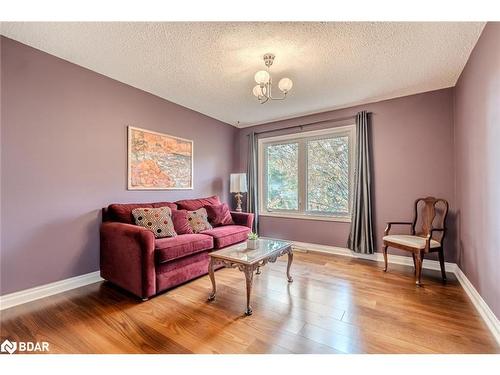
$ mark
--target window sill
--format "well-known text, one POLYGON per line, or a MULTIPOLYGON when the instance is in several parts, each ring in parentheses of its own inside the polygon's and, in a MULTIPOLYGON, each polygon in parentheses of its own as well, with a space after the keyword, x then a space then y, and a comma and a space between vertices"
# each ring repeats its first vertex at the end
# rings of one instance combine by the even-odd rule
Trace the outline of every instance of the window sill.
POLYGON ((318 216, 298 214, 288 214, 272 212, 259 212, 259 216, 268 217, 290 218, 291 219, 312 220, 319 221, 342 222, 350 223, 352 218, 346 217, 342 217, 322 216, 318 216))

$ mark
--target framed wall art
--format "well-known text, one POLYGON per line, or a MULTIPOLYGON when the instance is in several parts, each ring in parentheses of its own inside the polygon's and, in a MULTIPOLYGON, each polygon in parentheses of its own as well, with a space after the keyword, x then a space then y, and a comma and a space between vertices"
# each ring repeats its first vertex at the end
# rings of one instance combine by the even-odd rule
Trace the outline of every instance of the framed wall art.
POLYGON ((144 129, 128 126, 128 190, 162 190, 193 189, 193 141, 144 129))

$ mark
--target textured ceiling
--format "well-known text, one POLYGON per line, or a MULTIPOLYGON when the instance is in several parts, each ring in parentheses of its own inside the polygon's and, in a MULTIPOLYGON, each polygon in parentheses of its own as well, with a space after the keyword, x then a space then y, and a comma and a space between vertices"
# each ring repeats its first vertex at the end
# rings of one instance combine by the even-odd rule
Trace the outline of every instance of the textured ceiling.
POLYGON ((63 23, 43 22, 39 23, 2 23, 1 33, 6 36, 97 72, 228 123, 244 126, 406 95, 454 86, 483 28, 485 23, 423 23, 341 22, 309 23, 177 23, 167 22, 147 23, 121 22, 63 23), (252 94, 254 72, 264 67, 262 55, 271 51, 276 57, 271 73, 275 81, 285 75, 293 79, 294 86, 287 99, 261 105, 252 94))

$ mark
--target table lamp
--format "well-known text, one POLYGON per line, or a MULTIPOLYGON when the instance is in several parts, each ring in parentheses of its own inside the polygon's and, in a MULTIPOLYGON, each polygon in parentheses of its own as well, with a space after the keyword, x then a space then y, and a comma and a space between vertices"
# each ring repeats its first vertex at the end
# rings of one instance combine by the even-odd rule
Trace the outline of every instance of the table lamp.
POLYGON ((236 193, 235 195, 237 203, 236 212, 242 212, 242 208, 241 206, 242 202, 241 198, 244 196, 240 193, 247 193, 247 184, 246 173, 234 173, 230 175, 230 193, 236 193))

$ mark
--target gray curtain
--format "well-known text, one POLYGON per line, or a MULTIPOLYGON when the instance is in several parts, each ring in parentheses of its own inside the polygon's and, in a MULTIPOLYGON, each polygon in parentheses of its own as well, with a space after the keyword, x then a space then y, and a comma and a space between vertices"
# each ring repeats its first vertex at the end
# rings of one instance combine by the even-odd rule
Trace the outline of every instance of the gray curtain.
POLYGON ((351 226, 348 241, 348 247, 355 252, 359 253, 370 254, 374 252, 372 220, 371 186, 370 173, 370 161, 369 138, 368 134, 369 130, 369 115, 365 110, 356 114, 356 136, 355 159, 353 202, 351 226))
POLYGON ((247 173, 247 211, 253 213, 254 213, 254 224, 253 231, 258 233, 258 196, 257 173, 258 164, 257 161, 258 152, 257 147, 257 138, 255 132, 251 132, 248 137, 248 150, 247 173))

